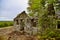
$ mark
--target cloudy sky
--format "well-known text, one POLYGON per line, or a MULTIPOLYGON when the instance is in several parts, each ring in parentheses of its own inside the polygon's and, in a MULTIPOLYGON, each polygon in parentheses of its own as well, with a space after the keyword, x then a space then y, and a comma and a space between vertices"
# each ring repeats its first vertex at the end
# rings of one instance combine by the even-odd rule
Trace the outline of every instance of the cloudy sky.
POLYGON ((17 14, 22 12, 23 11, 27 9, 28 5, 28 0, 0 0, 0 21, 7 20, 13 20, 13 19, 17 14))

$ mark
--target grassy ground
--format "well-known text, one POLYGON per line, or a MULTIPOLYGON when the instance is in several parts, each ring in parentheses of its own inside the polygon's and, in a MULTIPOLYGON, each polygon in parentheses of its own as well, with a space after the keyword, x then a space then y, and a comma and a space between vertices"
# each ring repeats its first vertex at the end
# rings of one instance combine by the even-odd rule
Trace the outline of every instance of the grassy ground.
POLYGON ((0 29, 2 27, 13 26, 13 21, 0 21, 0 29))

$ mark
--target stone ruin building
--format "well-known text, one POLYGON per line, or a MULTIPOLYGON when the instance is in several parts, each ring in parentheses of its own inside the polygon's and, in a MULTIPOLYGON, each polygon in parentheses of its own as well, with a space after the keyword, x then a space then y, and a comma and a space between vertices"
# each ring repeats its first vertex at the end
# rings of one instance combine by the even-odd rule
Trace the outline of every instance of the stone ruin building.
POLYGON ((23 12, 17 15, 18 16, 14 18, 14 26, 16 30, 17 31, 21 31, 19 32, 23 31, 28 34, 33 35, 33 34, 37 34, 37 22, 38 18, 30 17, 24 10, 23 12))
POLYGON ((36 35, 38 30, 37 26, 37 22, 38 18, 30 17, 24 10, 23 12, 17 15, 14 19, 14 31, 12 31, 12 32, 8 34, 8 40, 33 40, 31 39, 36 40, 38 39, 35 38, 30 36, 33 36, 31 35, 35 36, 36 35), (29 36, 26 36, 27 35, 29 36))

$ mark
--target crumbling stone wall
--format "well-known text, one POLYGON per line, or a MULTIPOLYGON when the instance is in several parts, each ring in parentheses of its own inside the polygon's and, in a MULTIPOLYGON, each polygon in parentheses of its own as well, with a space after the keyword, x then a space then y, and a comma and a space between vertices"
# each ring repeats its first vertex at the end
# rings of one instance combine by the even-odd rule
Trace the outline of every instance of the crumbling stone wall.
POLYGON ((15 23, 14 24, 15 30, 19 31, 23 31, 26 32, 26 33, 31 35, 37 32, 38 28, 37 27, 37 22, 38 18, 28 16, 25 12, 24 10, 23 12, 18 15, 14 20, 15 23))

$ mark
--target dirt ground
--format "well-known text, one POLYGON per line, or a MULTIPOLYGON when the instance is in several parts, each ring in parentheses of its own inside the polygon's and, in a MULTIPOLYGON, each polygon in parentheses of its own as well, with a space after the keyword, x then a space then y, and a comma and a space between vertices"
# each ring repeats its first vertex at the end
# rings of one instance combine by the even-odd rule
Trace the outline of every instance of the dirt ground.
POLYGON ((9 27, 0 28, 0 36, 3 35, 5 35, 12 32, 13 30, 14 32, 14 27, 13 26, 9 26, 9 27))
POLYGON ((9 37, 10 36, 6 35, 14 31, 14 27, 13 26, 9 26, 11 27, 0 28, 0 40, 39 40, 35 37, 37 36, 34 36, 24 35, 20 35, 20 32, 18 35, 18 32, 14 33, 11 33, 13 34, 9 37))

